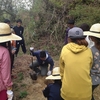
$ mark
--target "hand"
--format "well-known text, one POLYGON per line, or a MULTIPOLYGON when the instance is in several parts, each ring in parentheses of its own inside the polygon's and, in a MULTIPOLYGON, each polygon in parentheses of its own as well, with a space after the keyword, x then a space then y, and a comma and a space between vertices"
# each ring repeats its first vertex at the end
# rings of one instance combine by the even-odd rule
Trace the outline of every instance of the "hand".
POLYGON ((49 75, 47 76, 51 75, 51 71, 48 71, 47 75, 49 75))
POLYGON ((16 50, 12 50, 11 53, 14 54, 15 54, 16 50))
POLYGON ((7 92, 8 100, 12 100, 13 98, 13 91, 11 90, 7 90, 7 92))
POLYGON ((33 51, 34 49, 34 47, 30 47, 30 51, 33 51))

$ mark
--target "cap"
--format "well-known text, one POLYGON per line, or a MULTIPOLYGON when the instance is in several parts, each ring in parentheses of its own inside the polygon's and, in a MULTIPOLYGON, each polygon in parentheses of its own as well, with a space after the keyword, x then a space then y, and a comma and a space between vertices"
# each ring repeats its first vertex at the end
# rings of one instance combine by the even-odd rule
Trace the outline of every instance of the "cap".
POLYGON ((75 27, 71 28, 68 32, 68 37, 74 39, 81 38, 85 38, 85 36, 83 34, 83 30, 81 28, 77 27, 75 27))

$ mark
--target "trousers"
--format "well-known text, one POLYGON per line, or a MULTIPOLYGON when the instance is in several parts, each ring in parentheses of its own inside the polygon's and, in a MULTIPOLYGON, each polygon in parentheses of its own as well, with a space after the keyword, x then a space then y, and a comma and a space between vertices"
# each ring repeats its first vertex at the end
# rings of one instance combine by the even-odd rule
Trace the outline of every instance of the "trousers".
POLYGON ((41 65, 37 62, 39 61, 34 61, 34 62, 30 64, 30 68, 37 73, 41 73, 42 76, 46 76, 48 71, 48 65, 43 64, 45 65, 41 65))

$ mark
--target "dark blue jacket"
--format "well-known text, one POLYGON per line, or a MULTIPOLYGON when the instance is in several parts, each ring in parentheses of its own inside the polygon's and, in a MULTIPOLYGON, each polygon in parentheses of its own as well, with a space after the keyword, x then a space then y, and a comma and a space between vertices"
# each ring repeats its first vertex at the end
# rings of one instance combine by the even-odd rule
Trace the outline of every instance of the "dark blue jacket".
POLYGON ((42 65, 46 65, 50 64, 50 70, 52 70, 54 65, 54 62, 50 55, 49 56, 48 52, 45 51, 48 56, 49 57, 45 60, 41 60, 40 57, 40 51, 42 50, 40 50, 32 52, 32 55, 35 56, 36 56, 38 62, 42 67, 42 65))
POLYGON ((70 30, 69 26, 66 30, 65 42, 65 46, 68 42, 68 31, 70 30))
POLYGON ((24 29, 21 25, 20 27, 16 26, 12 29, 14 29, 14 31, 16 34, 17 35, 23 38, 23 35, 24 29))
POLYGON ((57 83, 53 83, 48 85, 47 86, 43 91, 43 95, 48 98, 46 99, 48 100, 62 100, 60 94, 60 90, 61 86, 57 83))

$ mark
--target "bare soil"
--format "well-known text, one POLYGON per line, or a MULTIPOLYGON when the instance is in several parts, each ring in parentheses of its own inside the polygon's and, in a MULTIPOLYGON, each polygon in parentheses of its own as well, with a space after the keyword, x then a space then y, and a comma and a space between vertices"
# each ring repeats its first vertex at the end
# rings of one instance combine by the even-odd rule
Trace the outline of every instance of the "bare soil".
MULTIPOLYGON (((22 55, 17 57, 15 57, 15 61, 13 70, 12 74, 17 77, 13 78, 13 86, 14 96, 14 100, 48 100, 43 96, 42 91, 45 87, 46 85, 44 83, 45 77, 39 76, 38 75, 38 79, 35 81, 34 81, 30 78, 29 74, 31 71, 30 67, 29 69, 29 65, 31 62, 31 56, 26 54, 22 55)), ((94 93, 95 99, 96 100, 100 100, 100 86, 98 87, 97 88, 94 93)), ((58 66, 58 61, 55 61, 55 66, 58 66)))

